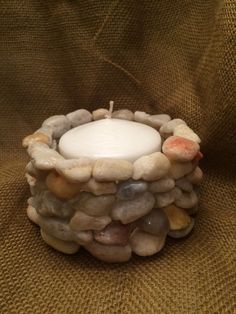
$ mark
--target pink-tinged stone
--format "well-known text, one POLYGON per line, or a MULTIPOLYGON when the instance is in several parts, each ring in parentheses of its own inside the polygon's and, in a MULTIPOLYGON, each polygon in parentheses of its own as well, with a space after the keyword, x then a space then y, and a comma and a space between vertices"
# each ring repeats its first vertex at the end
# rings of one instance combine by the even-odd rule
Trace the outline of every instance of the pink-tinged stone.
POLYGON ((191 162, 193 166, 193 167, 197 167, 199 163, 199 161, 203 158, 203 154, 199 151, 191 162))
POLYGON ((162 148, 165 155, 172 160, 176 160, 182 162, 189 161, 193 160, 199 151, 200 147, 199 144, 188 139, 177 136, 170 136, 164 143, 162 148))
POLYGON ((112 245, 120 245, 124 246, 128 243, 130 232, 131 230, 130 225, 124 225, 119 222, 112 222, 102 230, 100 231, 96 231, 94 232, 94 236, 95 240, 103 244, 112 245))

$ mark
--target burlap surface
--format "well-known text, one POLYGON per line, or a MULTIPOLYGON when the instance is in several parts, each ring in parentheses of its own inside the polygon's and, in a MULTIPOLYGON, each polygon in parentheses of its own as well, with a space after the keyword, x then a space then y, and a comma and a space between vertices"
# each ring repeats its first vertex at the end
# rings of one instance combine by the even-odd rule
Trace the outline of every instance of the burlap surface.
POLYGON ((0 114, 0 160, 1 164, 0 193, 0 313, 218 313, 236 313, 235 239, 236 235, 235 190, 235 148, 236 58, 236 1, 213 1, 207 0, 185 1, 59 1, 18 1, 0 1, 0 114), (205 180, 201 190, 201 204, 194 231, 188 238, 181 240, 169 240, 162 253, 150 258, 134 257, 129 263, 121 265, 108 265, 97 261, 83 250, 73 257, 63 255, 46 246, 41 239, 38 228, 28 221, 25 213, 26 203, 29 192, 24 177, 24 169, 27 159, 26 153, 21 147, 21 139, 40 126, 41 122, 50 115, 66 113, 79 108, 92 109, 107 105, 112 98, 115 102, 116 107, 147 111, 151 113, 164 112, 184 119, 202 136, 203 144, 205 180))

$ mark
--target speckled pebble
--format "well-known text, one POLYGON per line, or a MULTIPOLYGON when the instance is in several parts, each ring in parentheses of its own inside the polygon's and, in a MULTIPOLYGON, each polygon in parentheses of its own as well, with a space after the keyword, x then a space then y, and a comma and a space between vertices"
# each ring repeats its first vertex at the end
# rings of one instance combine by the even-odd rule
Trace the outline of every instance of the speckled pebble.
POLYGON ((164 236, 168 233, 169 229, 169 222, 167 217, 163 210, 156 208, 154 208, 150 213, 140 219, 138 226, 140 229, 148 233, 154 234, 155 235, 164 236))
POLYGON ((158 236, 147 233, 142 231, 138 229, 136 229, 132 235, 130 239, 130 244, 133 252, 138 255, 141 256, 150 256, 157 253, 164 247, 165 241, 166 236, 158 236))
POLYGON ((92 116, 94 121, 103 119, 109 114, 109 110, 108 110, 104 108, 99 108, 101 109, 98 109, 92 112, 92 116))
POLYGON ((130 225, 124 225, 119 222, 111 222, 110 224, 106 226, 103 230, 99 231, 94 231, 94 236, 95 240, 103 244, 112 245, 120 245, 124 246, 128 244, 130 232, 131 230, 130 225))
POLYGON ((182 137, 176 136, 172 136, 165 140, 162 147, 163 152, 166 156, 172 160, 178 161, 181 162, 192 161, 200 149, 199 144, 197 143, 182 137))
POLYGON ((148 181, 154 181, 159 179, 165 176, 168 172, 170 168, 170 163, 168 159, 165 155, 160 152, 158 152, 145 156, 143 156, 136 160, 133 165, 134 170, 133 171, 133 179, 136 180, 142 179, 148 181))
POLYGON ((51 117, 50 117, 43 122, 42 127, 48 127, 52 128, 53 136, 55 138, 59 138, 71 128, 71 124, 67 117, 63 115, 56 115, 51 117))
POLYGON ((121 119, 133 121, 134 119, 134 113, 131 111, 127 109, 122 109, 120 110, 114 111, 112 114, 112 118, 119 119, 121 119))
POLYGON ((56 196, 63 199, 69 199, 73 197, 79 193, 81 189, 81 187, 80 183, 73 183, 69 182, 63 177, 57 173, 56 172, 52 172, 47 176, 46 180, 46 184, 49 190, 56 196))
POLYGON ((175 181, 171 178, 165 177, 167 178, 160 179, 157 181, 151 182, 149 185, 149 190, 153 193, 162 193, 167 192, 171 190, 175 187, 175 181))
POLYGON ((191 208, 195 206, 198 202, 198 198, 196 193, 194 192, 196 191, 193 191, 189 193, 185 192, 184 194, 183 192, 181 197, 175 201, 175 204, 180 207, 183 208, 191 208))
POLYGON ((111 218, 107 216, 102 216, 98 217, 90 216, 86 214, 83 212, 77 211, 71 219, 69 225, 71 229, 71 230, 75 231, 94 230, 101 230, 105 228, 111 221, 111 218))
POLYGON ((76 198, 70 200, 69 202, 70 206, 76 210, 82 211, 87 214, 93 216, 105 216, 109 215, 110 212, 113 205, 115 201, 115 196, 113 195, 106 195, 94 196, 93 194, 84 192, 79 194, 76 198))
POLYGON ((148 187, 148 185, 145 181, 141 181, 129 180, 120 184, 118 190, 117 194, 117 198, 121 200, 130 200, 134 198, 135 198, 135 196, 146 191, 148 187))
POLYGON ((111 213, 112 219, 117 220, 119 220, 124 224, 130 223, 143 216, 150 212, 154 205, 155 201, 154 196, 149 192, 143 192, 145 193, 139 195, 135 198, 133 200, 125 201, 120 200, 115 203, 111 213))
POLYGON ((66 115, 67 118, 70 122, 73 128, 78 126, 89 122, 92 121, 92 115, 88 110, 84 109, 81 109, 77 110, 66 115))
POLYGON ((105 158, 101 158, 97 160, 96 161, 93 168, 93 177, 98 181, 121 181, 126 180, 132 177, 133 171, 133 166, 131 162, 125 160, 113 159, 105 158))
POLYGON ((68 181, 73 182, 86 182, 91 178, 92 172, 93 161, 91 159, 84 157, 77 159, 62 160, 58 160, 55 164, 55 168, 57 172, 64 176, 68 181))
POLYGON ((176 136, 184 137, 185 138, 193 141, 199 143, 201 142, 201 140, 197 134, 190 128, 187 125, 181 124, 174 128, 174 132, 173 135, 176 136))
POLYGON ((131 258, 132 251, 129 245, 123 246, 108 245, 104 245, 95 241, 85 247, 93 256, 100 260, 110 263, 126 262, 127 261, 131 258))
POLYGON ((79 250, 80 246, 78 243, 69 241, 64 241, 54 237, 43 230, 41 228, 41 234, 42 238, 47 244, 55 249, 60 252, 67 254, 74 254, 79 250))

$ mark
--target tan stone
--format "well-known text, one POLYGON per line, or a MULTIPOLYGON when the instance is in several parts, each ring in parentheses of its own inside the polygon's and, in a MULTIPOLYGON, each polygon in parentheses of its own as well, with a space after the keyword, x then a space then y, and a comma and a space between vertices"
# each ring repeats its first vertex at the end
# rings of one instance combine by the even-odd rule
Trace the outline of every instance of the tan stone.
POLYGON ((100 260, 107 262, 113 263, 124 262, 128 261, 131 257, 132 252, 130 246, 128 245, 124 246, 104 245, 95 241, 85 247, 92 255, 100 260))
POLYGON ((93 120, 99 120, 103 119, 109 114, 109 110, 108 110, 104 108, 100 108, 98 109, 93 111, 92 114, 93 120))
POLYGON ((27 215, 29 219, 30 220, 37 225, 39 224, 39 216, 36 210, 33 206, 29 205, 27 208, 27 215))
POLYGON ((102 216, 98 217, 90 216, 86 214, 83 212, 77 211, 71 219, 69 225, 71 229, 71 230, 75 231, 94 230, 101 230, 105 228, 111 221, 111 218, 107 216, 102 216))
POLYGON ((193 166, 191 162, 183 162, 185 163, 177 162, 171 162, 171 166, 169 171, 169 175, 175 179, 178 179, 184 176, 189 173, 193 170, 193 166))
POLYGON ((82 192, 75 198, 70 201, 69 200, 70 207, 71 206, 76 210, 82 211, 87 214, 93 216, 108 216, 115 201, 115 196, 113 195, 106 195, 94 196, 94 195, 90 193, 82 192))
POLYGON ((93 162, 90 158, 82 157, 78 159, 60 160, 58 160, 55 165, 55 169, 69 181, 74 183, 79 182, 86 182, 91 178, 93 162))
POLYGON ((168 159, 165 155, 160 152, 158 152, 145 156, 143 156, 136 160, 133 165, 133 179, 136 180, 142 179, 148 181, 154 181, 159 179, 165 176, 168 172, 170 168, 170 163, 168 159))
POLYGON ((80 246, 80 245, 75 242, 68 241, 64 241, 52 236, 48 234, 43 230, 41 228, 41 234, 42 238, 48 245, 61 252, 67 254, 74 254, 79 250, 80 246))
POLYGON ((131 162, 125 160, 113 159, 105 158, 101 158, 96 161, 93 168, 93 177, 98 181, 118 181, 127 180, 132 177, 133 171, 133 166, 131 162))
POLYGON ((63 177, 57 173, 56 172, 52 172, 47 176, 46 180, 46 184, 49 190, 55 195, 60 198, 65 199, 69 199, 73 197, 79 193, 81 189, 81 184, 77 183, 76 184, 74 183, 69 182, 63 177))
POLYGON ((110 224, 106 226, 103 230, 99 231, 94 231, 94 236, 95 240, 103 244, 112 245, 120 245, 124 246, 128 244, 129 236, 131 231, 131 227, 128 223, 128 225, 124 225, 119 222, 111 222, 110 224))
POLYGON ((89 192, 97 196, 107 194, 115 194, 117 191, 117 185, 113 182, 101 182, 97 181, 93 178, 91 178, 88 182, 83 185, 81 190, 84 191, 89 192))
POLYGON ((182 193, 181 197, 175 201, 176 206, 183 208, 191 208, 197 205, 198 201, 198 199, 197 195, 195 191, 191 191, 190 193, 186 192, 182 193))
POLYGON ((190 225, 191 220, 189 216, 184 210, 184 209, 178 207, 174 205, 170 205, 161 209, 165 212, 169 221, 170 226, 170 230, 180 230, 185 228, 190 225))
POLYGON ((51 137, 41 132, 37 132, 35 133, 27 136, 23 139, 22 144, 25 148, 32 144, 34 142, 40 142, 46 144, 50 146, 51 142, 51 137))
POLYGON ((185 228, 178 230, 170 230, 168 234, 170 237, 175 238, 182 238, 188 235, 192 230, 194 226, 194 219, 192 218, 190 218, 190 222, 188 226, 185 228))
POLYGON ((190 181, 193 184, 200 184, 200 181, 201 183, 203 177, 203 173, 201 169, 198 167, 196 167, 193 172, 189 173, 186 177, 186 179, 190 181))
POLYGON ((152 127, 158 130, 159 130, 161 126, 171 120, 171 117, 169 115, 165 114, 159 114, 155 115, 152 115, 148 117, 147 116, 147 120, 146 123, 152 127))
POLYGON ((148 123, 148 117, 151 115, 146 113, 146 112, 139 111, 136 111, 134 114, 134 119, 137 123, 138 122, 146 124, 148 123))
POLYGON ((191 192, 193 190, 193 186, 191 182, 184 177, 182 178, 181 178, 177 180, 176 181, 176 186, 180 188, 182 190, 186 192, 191 192))
POLYGON ((167 192, 171 190, 175 187, 175 181, 171 178, 162 178, 157 181, 151 182, 149 185, 149 190, 153 193, 162 193, 167 192))
POLYGON ((132 251, 136 254, 140 256, 150 256, 157 253, 164 247, 166 235, 162 236, 158 236, 147 233, 138 229, 136 229, 132 235, 130 239, 130 244, 132 251))

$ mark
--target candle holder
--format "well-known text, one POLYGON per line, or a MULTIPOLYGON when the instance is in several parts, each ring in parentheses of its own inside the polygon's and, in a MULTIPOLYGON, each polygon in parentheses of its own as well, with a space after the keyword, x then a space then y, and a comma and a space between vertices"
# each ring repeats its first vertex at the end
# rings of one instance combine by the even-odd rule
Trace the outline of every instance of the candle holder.
POLYGON ((202 156, 199 145, 200 139, 196 133, 181 119, 172 119, 167 115, 152 115, 138 111, 134 113, 126 109, 112 112, 102 108, 91 112, 83 109, 64 115, 53 116, 43 122, 42 127, 33 134, 23 139, 23 146, 27 148, 30 160, 26 167, 26 176, 32 196, 28 201, 27 214, 30 220, 39 226, 43 240, 55 249, 66 254, 74 254, 82 246, 94 256, 99 259, 108 262, 124 262, 129 260, 133 253, 142 256, 149 256, 157 253, 163 248, 167 237, 182 238, 189 234, 194 227, 194 216, 198 209, 197 187, 201 182, 203 174, 198 164, 202 156), (62 135, 70 129, 95 120, 104 119, 107 115, 117 119, 124 119, 149 125, 159 131, 162 138, 162 152, 156 152, 139 158, 133 162, 126 160, 103 158, 94 160, 84 157, 76 159, 65 159, 58 151, 58 142, 62 135))

